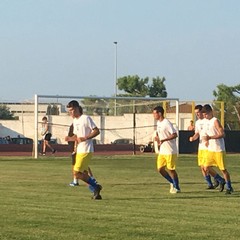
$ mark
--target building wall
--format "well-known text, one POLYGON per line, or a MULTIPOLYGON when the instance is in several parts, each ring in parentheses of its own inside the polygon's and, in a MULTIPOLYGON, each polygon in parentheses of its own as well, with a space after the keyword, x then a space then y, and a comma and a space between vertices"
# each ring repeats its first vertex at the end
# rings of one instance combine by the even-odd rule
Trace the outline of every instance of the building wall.
MULTIPOLYGON (((0 103, 10 109, 8 110, 14 114, 14 116, 30 116, 34 115, 35 110, 35 106, 34 103, 0 103)), ((46 114, 49 105, 48 103, 39 103, 38 106, 38 110, 39 114, 46 114)), ((54 105, 58 106, 60 116, 62 114, 66 114, 65 110, 64 112, 62 104, 58 103, 53 103, 55 104, 54 105)), ((51 105, 53 105, 53 104, 49 104, 51 105)))
MULTIPOLYGON (((122 116, 91 116, 96 124, 101 130, 101 134, 97 137, 101 142, 106 144, 110 143, 119 138, 133 138, 134 132, 133 128, 134 124, 133 114, 126 114, 122 116)), ((4 137, 9 135, 11 137, 15 137, 19 135, 27 137, 34 139, 34 115, 24 116, 19 116, 19 120, 0 120, 0 137, 4 137)), ((136 114, 136 125, 135 134, 136 144, 142 144, 151 141, 154 128, 155 122, 151 114, 136 114)), ((49 116, 50 129, 52 133, 52 137, 57 139, 58 143, 65 143, 64 137, 67 136, 69 128, 72 122, 72 120, 69 116, 64 114, 65 115, 49 116)), ((191 114, 180 114, 180 123, 179 130, 183 130, 187 129, 187 125, 191 118, 191 114)), ((39 139, 41 139, 41 123, 42 115, 38 119, 38 127, 39 139)), ((176 126, 174 114, 169 114, 168 119, 176 126)))

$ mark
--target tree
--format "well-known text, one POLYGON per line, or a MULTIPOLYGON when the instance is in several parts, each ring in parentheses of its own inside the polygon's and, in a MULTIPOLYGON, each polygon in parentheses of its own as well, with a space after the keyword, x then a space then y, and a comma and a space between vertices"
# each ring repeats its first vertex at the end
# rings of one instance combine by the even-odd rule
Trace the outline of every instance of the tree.
POLYGON ((164 82, 165 82, 165 78, 163 76, 162 80, 160 77, 155 77, 157 78, 153 78, 152 83, 151 87, 150 85, 149 88, 149 97, 161 97, 165 98, 167 97, 167 93, 166 88, 164 82))
POLYGON ((84 99, 81 101, 83 105, 84 111, 86 114, 93 115, 109 115, 110 109, 112 108, 113 110, 113 102, 102 99, 98 99, 93 96, 92 98, 84 99))
MULTIPOLYGON (((111 99, 107 100, 94 98, 94 96, 91 98, 85 99, 81 101, 83 105, 84 111, 87 114, 92 115, 113 115, 115 111, 115 102, 117 109, 117 115, 120 115, 124 113, 131 113, 136 112, 140 113, 152 112, 152 105, 144 104, 142 100, 132 100, 116 99, 118 100, 111 99)), ((133 76, 125 76, 118 79, 117 83, 118 89, 124 91, 124 93, 116 95, 119 97, 148 97, 146 96, 155 97, 161 97, 166 98, 167 96, 166 88, 164 83, 166 78, 157 77, 152 79, 151 84, 149 84, 149 77, 141 78, 137 75, 133 76)))
POLYGON ((117 83, 119 91, 120 90, 122 90, 126 92, 128 96, 141 96, 145 97, 148 93, 148 88, 147 84, 149 80, 149 78, 147 77, 143 79, 139 79, 141 78, 137 75, 133 75, 135 76, 126 76, 119 78, 118 79, 117 83))
POLYGON ((236 129, 240 129, 240 96, 237 95, 240 95, 240 85, 238 85, 230 87, 226 85, 222 84, 221 84, 217 86, 217 90, 213 90, 213 94, 216 98, 215 100, 224 102, 225 120, 225 127, 233 130, 236 129))
POLYGON ((5 105, 1 104, 3 105, 0 105, 0 119, 5 120, 11 120, 15 119, 13 114, 10 112, 10 108, 9 108, 5 105))
POLYGON ((119 91, 120 90, 122 90, 127 94, 123 94, 122 96, 126 96, 139 97, 139 96, 144 97, 148 96, 151 97, 161 97, 165 98, 167 97, 167 93, 166 88, 164 82, 165 82, 165 78, 163 76, 162 80, 160 77, 153 78, 151 84, 149 84, 149 77, 141 78, 137 75, 133 75, 135 76, 125 76, 120 78, 119 77, 117 82, 119 91))
MULTIPOLYGON (((167 93, 166 88, 164 82, 165 82, 165 78, 156 77, 149 81, 149 77, 141 78, 137 75, 133 75, 135 76, 125 76, 120 78, 119 77, 117 82, 118 84, 118 89, 123 91, 126 93, 120 94, 117 96, 134 97, 160 97, 165 98, 167 97, 167 93)), ((125 113, 130 113, 135 112, 142 113, 151 112, 152 110, 152 106, 146 105, 141 105, 142 100, 133 100, 132 102, 128 100, 117 100, 118 110, 117 112, 120 114, 124 112, 125 113)))

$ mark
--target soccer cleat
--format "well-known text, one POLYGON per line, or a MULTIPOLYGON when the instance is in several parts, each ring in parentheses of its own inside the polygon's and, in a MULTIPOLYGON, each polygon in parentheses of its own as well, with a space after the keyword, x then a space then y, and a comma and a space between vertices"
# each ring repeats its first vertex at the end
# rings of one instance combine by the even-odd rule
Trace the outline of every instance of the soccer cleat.
POLYGON ((101 189, 102 191, 102 186, 98 184, 97 184, 94 190, 94 193, 92 199, 96 199, 97 200, 102 199, 101 195, 100 194, 101 189))
POLYGON ((230 189, 226 189, 226 190, 225 194, 228 195, 234 192, 233 188, 231 187, 230 189))
POLYGON ((101 200, 102 198, 100 194, 98 195, 94 198, 93 199, 97 200, 101 200))
POLYGON ((213 186, 215 189, 219 186, 219 182, 215 179, 214 178, 214 182, 213 186))
POLYGON ((169 193, 174 194, 176 194, 181 192, 181 190, 179 189, 177 189, 173 187, 172 191, 169 193))
POLYGON ((44 152, 43 151, 42 156, 45 156, 47 154, 44 152))
POLYGON ((208 190, 215 189, 214 186, 211 185, 206 188, 208 190))
POLYGON ((68 185, 74 187, 76 186, 79 186, 79 183, 76 183, 72 182, 68 185))
POLYGON ((52 151, 52 153, 53 155, 56 151, 54 148, 52 151))
POLYGON ((172 193, 174 188, 173 183, 170 183, 170 191, 168 192, 172 193))
POLYGON ((226 183, 224 179, 223 181, 219 183, 219 192, 222 192, 224 189, 225 183, 226 183))

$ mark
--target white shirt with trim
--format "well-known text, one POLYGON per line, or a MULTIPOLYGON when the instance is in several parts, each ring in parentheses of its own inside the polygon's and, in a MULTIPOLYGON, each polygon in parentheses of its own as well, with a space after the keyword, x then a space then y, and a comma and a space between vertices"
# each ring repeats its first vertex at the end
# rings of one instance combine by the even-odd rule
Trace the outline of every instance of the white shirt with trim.
MULTIPOLYGON (((92 118, 86 115, 82 115, 78 118, 74 118, 73 121, 74 130, 73 133, 79 137, 86 137, 92 132, 95 127, 96 129, 96 125, 93 121, 92 118)), ((93 142, 92 139, 89 139, 85 141, 79 143, 77 147, 77 153, 85 153, 94 152, 93 142)))
MULTIPOLYGON (((224 138, 220 138, 218 139, 210 139, 209 142, 208 150, 212 152, 220 152, 225 151, 225 145, 224 138)), ((218 131, 215 126, 215 121, 218 121, 216 117, 211 118, 213 119, 207 120, 207 132, 208 136, 212 136, 218 134, 219 134, 218 131)))
MULTIPOLYGON (((176 129, 172 126, 174 125, 167 119, 165 118, 161 121, 157 121, 157 131, 159 138, 163 140, 167 138, 174 133, 176 133, 176 129)), ((160 145, 159 154, 165 154, 163 155, 173 154, 177 154, 177 149, 176 138, 168 141, 165 141, 160 145)))
POLYGON ((198 150, 206 150, 209 148, 206 145, 207 141, 202 139, 204 138, 203 137, 207 135, 206 130, 206 125, 208 120, 204 118, 202 119, 198 119, 195 124, 195 133, 198 133, 199 135, 199 143, 198 150))

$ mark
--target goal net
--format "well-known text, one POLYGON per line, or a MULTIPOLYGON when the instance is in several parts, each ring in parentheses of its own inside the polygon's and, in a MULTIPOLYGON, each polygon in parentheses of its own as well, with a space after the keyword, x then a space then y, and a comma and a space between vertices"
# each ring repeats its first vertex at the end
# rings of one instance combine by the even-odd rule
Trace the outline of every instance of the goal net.
POLYGON ((72 118, 68 114, 66 107, 71 100, 77 100, 83 109, 83 114, 90 115, 100 130, 100 135, 96 137, 95 142, 102 144, 122 143, 131 143, 135 145, 145 144, 152 140, 153 133, 156 128, 156 122, 153 118, 152 113, 153 108, 160 105, 165 109, 165 115, 174 125, 179 130, 179 100, 177 99, 133 97, 117 97, 77 96, 67 96, 35 95, 35 113, 34 120, 35 124, 34 139, 34 157, 37 158, 39 150, 38 144, 41 139, 41 123, 44 116, 48 117, 48 121, 52 135, 52 141, 53 141, 59 144, 67 144, 64 139, 68 134, 69 128, 72 122, 72 118))

